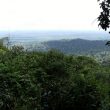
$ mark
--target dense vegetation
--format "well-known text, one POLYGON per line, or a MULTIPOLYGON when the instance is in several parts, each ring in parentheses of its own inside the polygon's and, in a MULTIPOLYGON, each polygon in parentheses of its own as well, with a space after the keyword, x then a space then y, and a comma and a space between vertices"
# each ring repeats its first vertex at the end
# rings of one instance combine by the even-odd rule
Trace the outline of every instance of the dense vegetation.
POLYGON ((32 52, 24 51, 22 47, 13 46, 10 50, 9 50, 5 48, 1 48, 0 53, 0 110, 68 110, 66 109, 75 110, 110 110, 110 75, 110 69, 108 64, 108 66, 104 66, 100 64, 99 64, 93 59, 89 57, 82 56, 66 55, 60 52, 55 50, 51 50, 47 52, 32 52))
POLYGON ((44 44, 46 44, 48 49, 53 49, 51 48, 57 49, 67 54, 95 54, 97 53, 107 51, 105 52, 110 51, 110 48, 109 47, 105 45, 107 41, 105 40, 90 40, 78 39, 74 39, 72 40, 59 40, 49 41, 44 44))

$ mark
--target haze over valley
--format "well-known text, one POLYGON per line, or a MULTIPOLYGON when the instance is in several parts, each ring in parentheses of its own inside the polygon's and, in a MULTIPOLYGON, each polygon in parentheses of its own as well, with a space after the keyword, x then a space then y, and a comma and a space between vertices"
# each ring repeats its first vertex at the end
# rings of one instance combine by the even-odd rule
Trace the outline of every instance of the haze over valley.
POLYGON ((19 43, 34 42, 41 42, 53 40, 57 40, 68 39, 66 40, 71 39, 77 39, 77 38, 89 40, 108 40, 110 39, 110 35, 106 32, 98 31, 10 31, 12 32, 5 31, 1 31, 0 34, 0 38, 7 37, 9 37, 10 41, 14 43, 19 43))
MULTIPOLYGON (((51 49, 55 49, 59 50, 64 53, 69 54, 74 54, 81 55, 79 54, 85 55, 90 54, 95 54, 103 52, 107 52, 110 51, 110 48, 104 44, 109 40, 110 36, 106 32, 98 31, 14 31, 10 32, 10 33, 5 31, 0 33, 1 38, 6 37, 6 38, 8 37, 9 46, 17 45, 22 46, 30 51, 47 51, 51 49)), ((6 42, 5 43, 6 45, 6 42)))

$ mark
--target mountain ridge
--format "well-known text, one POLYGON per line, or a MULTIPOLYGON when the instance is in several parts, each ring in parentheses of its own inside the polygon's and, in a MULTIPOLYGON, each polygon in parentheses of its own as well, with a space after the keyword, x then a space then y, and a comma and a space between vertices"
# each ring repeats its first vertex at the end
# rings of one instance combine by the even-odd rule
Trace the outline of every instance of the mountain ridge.
POLYGON ((75 54, 86 53, 92 53, 90 52, 94 53, 106 51, 110 51, 110 47, 109 47, 105 45, 107 41, 108 40, 88 40, 77 38, 78 39, 66 40, 56 40, 45 42, 45 43, 48 47, 48 49, 56 49, 62 51, 62 52, 71 54, 71 53, 75 54))

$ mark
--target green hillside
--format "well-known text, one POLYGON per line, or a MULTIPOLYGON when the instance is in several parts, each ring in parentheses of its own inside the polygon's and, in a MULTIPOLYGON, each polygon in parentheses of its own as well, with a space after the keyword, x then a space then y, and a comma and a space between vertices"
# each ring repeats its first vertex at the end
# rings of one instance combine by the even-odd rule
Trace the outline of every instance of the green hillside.
POLYGON ((105 40, 106 41, 100 40, 90 40, 78 39, 75 39, 71 40, 62 40, 50 41, 46 42, 46 44, 49 50, 50 49, 52 48, 57 49, 65 53, 70 54, 92 54, 105 51, 110 51, 110 47, 109 47, 105 45, 107 41, 105 40))
POLYGON ((106 66, 102 65, 92 58, 83 56, 67 55, 55 50, 53 50, 46 52, 39 52, 35 51, 31 52, 27 51, 24 51, 22 47, 13 46, 10 50, 9 50, 4 53, 0 53, 0 110, 66 110, 70 109, 71 110, 109 110, 110 108, 110 74, 110 70, 109 66, 106 66))

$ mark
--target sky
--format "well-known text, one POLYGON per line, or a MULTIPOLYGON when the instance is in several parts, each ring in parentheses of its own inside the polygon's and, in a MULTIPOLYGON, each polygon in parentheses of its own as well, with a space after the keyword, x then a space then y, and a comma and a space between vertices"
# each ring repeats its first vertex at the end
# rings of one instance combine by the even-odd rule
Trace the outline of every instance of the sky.
POLYGON ((99 30, 98 26, 97 25, 97 20, 96 20, 100 12, 100 10, 97 0, 0 0, 0 31, 3 30, 99 30))

